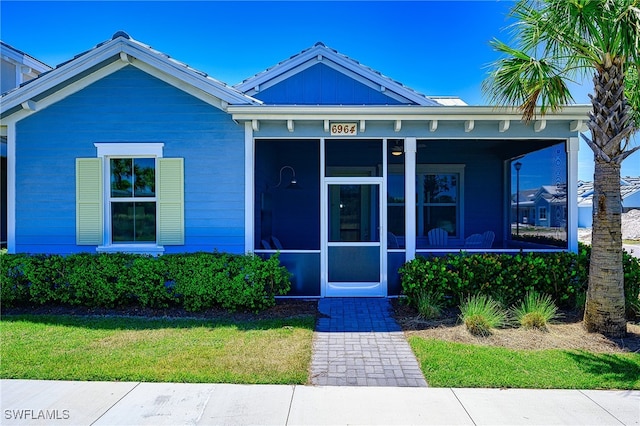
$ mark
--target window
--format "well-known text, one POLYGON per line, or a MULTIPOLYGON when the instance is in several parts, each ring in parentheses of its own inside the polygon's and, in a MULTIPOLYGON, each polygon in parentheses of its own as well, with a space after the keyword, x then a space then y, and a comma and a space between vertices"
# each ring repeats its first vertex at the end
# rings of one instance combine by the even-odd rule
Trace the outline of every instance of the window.
POLYGON ((98 158, 76 158, 76 244, 81 245, 96 245, 100 251, 120 250, 154 252, 161 251, 163 245, 184 245, 184 163, 182 158, 162 158, 163 144, 157 143, 142 144, 134 143, 96 143, 98 158))
POLYGON ((539 220, 546 220, 547 218, 547 211, 546 207, 540 207, 539 210, 539 220))
POLYGON ((418 240, 417 244, 418 248, 424 248, 428 243, 426 239, 428 232, 434 228, 441 228, 447 231, 450 238, 462 238, 463 234, 461 220, 462 216, 462 194, 464 165, 438 165, 418 164, 416 171, 416 205, 417 210, 416 215, 418 240))
POLYGON ((156 158, 110 158, 110 199, 111 243, 127 243, 156 242, 156 158))

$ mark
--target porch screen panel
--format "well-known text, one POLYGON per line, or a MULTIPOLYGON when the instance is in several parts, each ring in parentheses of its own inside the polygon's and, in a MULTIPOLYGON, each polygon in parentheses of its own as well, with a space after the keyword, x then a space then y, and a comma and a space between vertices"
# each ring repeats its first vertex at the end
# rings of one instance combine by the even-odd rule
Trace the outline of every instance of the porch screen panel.
POLYGON ((328 280, 331 282, 380 282, 380 246, 330 246, 328 252, 328 260, 330 267, 328 273, 328 280))
POLYGON ((254 185, 255 199, 254 222, 255 226, 254 245, 256 250, 286 251, 291 250, 320 250, 320 140, 302 139, 257 139, 255 143, 255 178, 254 185))
POLYGON ((381 140, 336 139, 325 141, 325 176, 330 177, 378 177, 382 176, 382 161, 383 153, 381 140))
POLYGON ((461 207, 461 173, 444 169, 437 171, 432 171, 429 166, 418 166, 416 180, 416 210, 417 248, 429 247, 428 232, 435 228, 445 229, 450 239, 461 238, 460 225, 461 207))
POLYGON ((565 143, 563 142, 516 157, 510 160, 508 164, 511 175, 510 207, 511 215, 510 225, 511 233, 511 245, 515 247, 543 248, 548 247, 567 247, 567 157, 565 143))
POLYGON ((397 155, 397 148, 403 149, 403 140, 395 141, 391 139, 388 143, 387 192, 387 247, 390 249, 402 249, 406 246, 405 205, 405 155, 397 155))

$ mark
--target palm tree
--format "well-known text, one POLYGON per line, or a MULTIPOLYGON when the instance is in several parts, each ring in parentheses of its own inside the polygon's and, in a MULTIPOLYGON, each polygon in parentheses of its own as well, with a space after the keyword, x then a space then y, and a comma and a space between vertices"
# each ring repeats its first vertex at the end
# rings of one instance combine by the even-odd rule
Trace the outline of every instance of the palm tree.
POLYGON ((625 306, 622 261, 620 174, 620 163, 640 147, 632 147, 631 135, 638 129, 640 105, 640 87, 636 81, 640 64, 640 0, 519 0, 511 11, 516 23, 512 26, 514 38, 511 46, 497 40, 492 41, 493 48, 504 56, 495 62, 483 88, 495 105, 518 105, 526 122, 549 111, 556 111, 573 101, 568 85, 572 81, 579 81, 589 75, 593 76, 594 91, 591 100, 593 108, 588 121, 591 138, 581 135, 594 153, 594 194, 592 244, 590 270, 584 321, 587 330, 618 337, 626 334, 625 306))

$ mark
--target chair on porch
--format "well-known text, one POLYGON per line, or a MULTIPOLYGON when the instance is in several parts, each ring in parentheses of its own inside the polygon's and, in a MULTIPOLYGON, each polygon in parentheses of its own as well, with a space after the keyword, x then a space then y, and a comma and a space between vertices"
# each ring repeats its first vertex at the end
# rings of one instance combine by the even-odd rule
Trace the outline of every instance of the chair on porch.
POLYGON ((430 246, 448 246, 448 233, 445 229, 439 228, 433 228, 427 233, 430 246))
POLYGON ((399 244, 396 235, 391 232, 387 232, 387 247, 391 249, 395 249, 399 248, 399 244))
POLYGON ((282 250, 283 248, 283 247, 280 241, 277 237, 273 236, 271 236, 271 241, 277 250, 282 250))
POLYGON ((465 243, 464 244, 465 248, 482 248, 483 246, 484 238, 482 234, 480 234, 476 233, 471 235, 465 239, 465 243))
POLYGON ((493 244, 493 242, 495 238, 495 233, 492 231, 486 231, 482 234, 483 236, 483 242, 482 247, 485 248, 491 248, 493 244))
POLYGON ((496 234, 492 231, 486 231, 482 234, 473 234, 466 238, 464 243, 465 248, 491 248, 496 234))

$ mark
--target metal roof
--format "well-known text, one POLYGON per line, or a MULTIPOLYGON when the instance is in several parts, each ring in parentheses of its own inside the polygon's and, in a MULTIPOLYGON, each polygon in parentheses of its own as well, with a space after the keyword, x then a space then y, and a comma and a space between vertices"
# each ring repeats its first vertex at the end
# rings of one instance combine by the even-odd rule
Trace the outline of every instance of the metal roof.
POLYGON ((57 91, 96 68, 101 68, 115 61, 121 60, 125 62, 131 59, 134 66, 141 62, 166 75, 171 76, 229 104, 238 105, 258 105, 262 102, 248 96, 227 84, 211 77, 206 73, 195 69, 184 63, 174 59, 170 56, 132 38, 126 32, 118 31, 111 38, 80 54, 31 80, 20 87, 2 94, 2 103, 0 107, 0 111, 3 115, 11 114, 19 109, 21 104, 32 101, 39 101, 39 96, 47 96, 52 90, 57 91))

